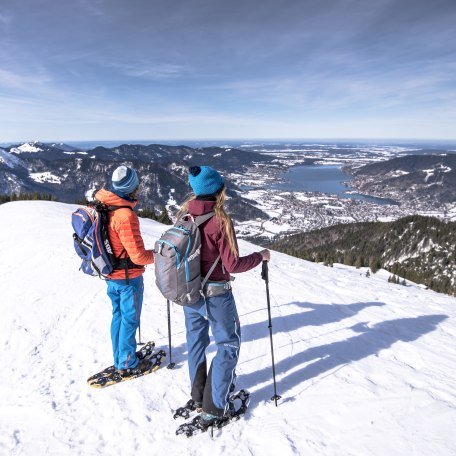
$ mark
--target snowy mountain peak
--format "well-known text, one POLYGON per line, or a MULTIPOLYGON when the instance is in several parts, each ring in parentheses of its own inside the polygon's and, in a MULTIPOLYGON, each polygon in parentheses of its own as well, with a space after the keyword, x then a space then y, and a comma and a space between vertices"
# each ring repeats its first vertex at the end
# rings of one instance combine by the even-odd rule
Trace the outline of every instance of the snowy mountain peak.
POLYGON ((64 143, 51 143, 53 144, 49 144, 49 146, 54 148, 59 149, 66 152, 73 152, 78 150, 78 149, 74 147, 64 143))
POLYGON ((12 147, 10 150, 10 152, 18 154, 23 153, 32 153, 41 152, 44 150, 42 146, 44 146, 43 144, 37 141, 33 141, 35 142, 30 142, 24 143, 18 146, 12 147))

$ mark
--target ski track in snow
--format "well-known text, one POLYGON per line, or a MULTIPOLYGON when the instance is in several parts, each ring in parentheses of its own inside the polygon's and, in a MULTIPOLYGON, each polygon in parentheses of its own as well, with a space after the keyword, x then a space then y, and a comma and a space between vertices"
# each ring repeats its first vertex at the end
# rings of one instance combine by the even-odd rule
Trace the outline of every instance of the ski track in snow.
MULTIPOLYGON (((103 281, 79 273, 79 263, 72 247, 70 215, 75 206, 48 202, 17 202, 0 205, 0 250, 2 254, 2 318, 0 322, 0 342, 3 367, 0 374, 0 455, 148 455, 175 454, 200 455, 431 455, 456 455, 456 387, 454 377, 456 362, 455 299, 410 285, 406 287, 387 283, 388 273, 382 270, 366 279, 364 271, 336 264, 333 269, 273 252, 270 267, 270 286, 278 394, 282 395, 278 408, 269 400, 273 393, 270 346, 264 281, 260 278, 260 268, 237 276, 233 286, 242 328, 242 344, 238 369, 238 387, 251 390, 251 405, 244 419, 214 433, 214 440, 206 433, 189 439, 174 434, 181 421, 172 419, 172 410, 188 401, 189 387, 182 308, 172 304, 173 361, 177 363, 175 370, 162 369, 151 375, 101 390, 90 389, 85 383, 88 376, 112 363, 109 331, 111 310, 103 281)), ((143 342, 155 340, 157 349, 168 349, 166 303, 154 286, 153 266, 145 272, 145 295, 141 324, 143 342)), ((165 227, 149 220, 140 220, 147 248, 151 248, 165 227)), ((241 241, 242 255, 260 248, 241 241)), ((209 357, 216 352, 212 344, 209 357)))

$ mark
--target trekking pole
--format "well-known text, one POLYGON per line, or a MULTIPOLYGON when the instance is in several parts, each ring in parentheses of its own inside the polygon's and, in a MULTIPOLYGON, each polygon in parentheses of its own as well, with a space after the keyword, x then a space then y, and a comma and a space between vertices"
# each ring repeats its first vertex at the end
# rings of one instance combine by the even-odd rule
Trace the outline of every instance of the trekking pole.
POLYGON ((169 350, 170 362, 167 367, 169 369, 173 369, 175 365, 175 364, 172 360, 172 355, 171 336, 171 326, 170 307, 170 302, 171 301, 167 300, 167 307, 168 327, 168 332, 169 346, 169 350))
POLYGON ((145 343, 141 342, 141 326, 139 322, 139 340, 137 344, 138 346, 145 345, 145 343))
POLYGON ((270 339, 272 362, 273 379, 274 387, 274 395, 271 399, 271 401, 275 401, 276 408, 277 406, 277 401, 282 398, 277 393, 275 373, 274 348, 273 347, 272 324, 270 302, 269 287, 268 266, 268 262, 264 260, 262 264, 262 272, 261 276, 264 281, 265 279, 266 288, 268 315, 269 324, 268 326, 270 334, 270 339))

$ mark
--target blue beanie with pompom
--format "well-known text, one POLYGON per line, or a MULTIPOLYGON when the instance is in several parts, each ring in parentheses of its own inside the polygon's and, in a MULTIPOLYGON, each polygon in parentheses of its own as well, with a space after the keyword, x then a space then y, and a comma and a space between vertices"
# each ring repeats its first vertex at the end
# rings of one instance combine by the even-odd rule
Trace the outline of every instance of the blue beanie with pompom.
POLYGON ((196 196, 208 195, 212 195, 216 193, 221 190, 224 186, 224 182, 222 176, 214 169, 208 166, 193 166, 189 168, 189 183, 193 191, 196 196))
POLYGON ((124 195, 128 195, 134 192, 138 188, 139 184, 139 179, 137 174, 135 170, 124 165, 122 165, 115 169, 112 176, 112 187, 116 192, 124 195))

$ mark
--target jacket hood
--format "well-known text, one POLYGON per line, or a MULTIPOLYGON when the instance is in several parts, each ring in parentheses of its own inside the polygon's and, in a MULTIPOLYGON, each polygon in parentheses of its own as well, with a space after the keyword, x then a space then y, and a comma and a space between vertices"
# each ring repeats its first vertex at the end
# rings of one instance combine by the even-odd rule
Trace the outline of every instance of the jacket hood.
POLYGON ((99 201, 103 203, 108 206, 128 206, 133 209, 138 203, 137 201, 129 201, 120 197, 112 192, 105 189, 101 189, 95 194, 95 198, 99 201))
POLYGON ((193 200, 189 202, 189 213, 194 216, 197 216, 206 214, 214 210, 214 207, 216 203, 215 201, 193 200))

